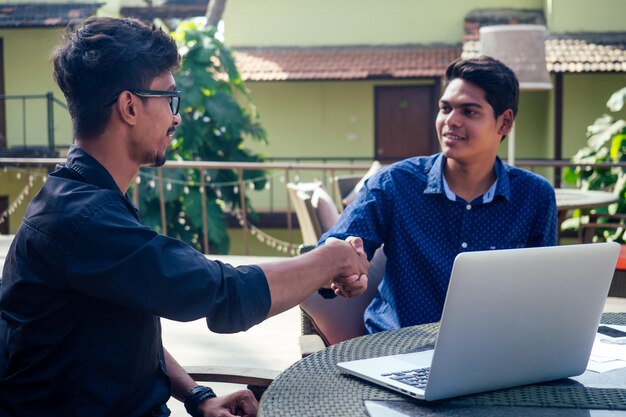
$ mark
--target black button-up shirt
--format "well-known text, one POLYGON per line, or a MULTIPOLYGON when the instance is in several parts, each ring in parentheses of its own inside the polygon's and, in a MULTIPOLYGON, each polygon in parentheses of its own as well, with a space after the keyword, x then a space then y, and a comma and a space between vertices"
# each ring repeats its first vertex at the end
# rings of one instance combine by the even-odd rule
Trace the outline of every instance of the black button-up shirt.
POLYGON ((209 329, 219 332, 234 332, 247 329, 267 317, 271 303, 268 284, 262 270, 255 266, 237 268, 209 260, 185 243, 158 234, 140 223, 137 210, 120 190, 107 170, 83 150, 73 147, 68 155, 67 163, 49 176, 43 188, 30 204, 6 258, 0 300, 0 358, 0 415, 21 416, 122 416, 169 415, 166 404, 170 396, 170 382, 165 368, 159 317, 185 321, 206 317, 209 329))

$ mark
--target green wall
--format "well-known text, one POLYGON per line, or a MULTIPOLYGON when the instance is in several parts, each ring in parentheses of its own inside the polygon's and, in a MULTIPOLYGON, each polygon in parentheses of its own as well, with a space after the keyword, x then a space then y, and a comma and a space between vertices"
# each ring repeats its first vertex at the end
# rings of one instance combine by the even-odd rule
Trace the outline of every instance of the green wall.
POLYGON ((429 0, 391 0, 387 1, 373 0, 263 0, 238 0, 228 2, 225 14, 225 39, 230 46, 325 45, 430 43, 460 43, 463 36, 463 22, 467 13, 476 8, 513 8, 542 9, 544 0, 440 0, 436 2, 429 0))
MULTIPOLYGON (((522 92, 520 96, 520 101, 516 123, 516 133, 516 158, 521 159, 531 159, 552 157, 553 141, 551 132, 547 133, 547 124, 552 112, 548 105, 550 91, 533 91, 531 92, 522 92)), ((504 157, 508 154, 507 149, 508 144, 504 141, 501 146, 500 154, 504 157)))
POLYGON ((567 32, 624 31, 626 30, 625 15, 626 17, 626 1, 622 0, 546 0, 546 18, 548 22, 549 31, 557 33, 567 32))
POLYGON ((226 41, 230 46, 327 45, 429 43, 460 43, 463 36, 463 21, 468 12, 475 9, 492 8, 543 9, 551 32, 625 31, 626 0, 440 0, 435 3, 428 0, 344 0, 340 1, 328 0, 311 1, 303 0, 239 0, 228 2, 225 15, 225 27, 226 41))
MULTIPOLYGON (((59 43, 62 33, 62 29, 6 29, 0 31, 0 36, 3 40, 4 54, 4 78, 6 95, 40 95, 50 91, 61 101, 65 102, 64 97, 53 80, 50 56, 55 45, 59 43)), ((6 102, 7 141, 9 146, 22 146, 24 139, 24 129, 26 129, 26 137, 28 146, 47 146, 47 117, 45 100, 40 99, 25 100, 26 120, 24 124, 24 109, 21 100, 10 100, 6 102)), ((55 104, 54 113, 56 145, 68 146, 71 142, 71 125, 68 112, 61 107, 55 104)))
POLYGON ((371 117, 373 110, 372 84, 357 82, 287 82, 283 83, 248 83, 253 99, 260 114, 262 123, 268 134, 269 146, 251 145, 252 149, 265 153, 272 157, 309 156, 328 157, 332 156, 367 157, 371 155, 371 139, 373 132, 371 117))
MULTIPOLYGON (((620 88, 626 87, 626 73, 601 75, 597 74, 569 74, 564 76, 564 90, 563 105, 564 109, 563 132, 563 149, 564 157, 568 158, 575 154, 577 150, 586 143, 586 133, 587 127, 603 114, 610 113, 605 104, 611 95, 620 88)), ((611 113, 615 117, 626 119, 626 108, 618 113, 611 113)))
POLYGON ((372 158, 374 154, 374 87, 382 85, 417 85, 432 84, 431 80, 419 81, 412 80, 389 82, 359 81, 337 82, 305 82, 247 83, 260 115, 262 124, 268 133, 269 146, 246 143, 247 146, 270 157, 285 157, 304 156, 319 157, 372 158))

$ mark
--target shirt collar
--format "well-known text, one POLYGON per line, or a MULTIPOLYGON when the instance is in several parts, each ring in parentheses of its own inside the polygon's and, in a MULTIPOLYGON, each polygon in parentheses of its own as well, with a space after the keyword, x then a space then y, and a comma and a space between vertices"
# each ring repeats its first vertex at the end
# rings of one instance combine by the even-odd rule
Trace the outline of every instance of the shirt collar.
POLYGON ((447 159, 440 153, 433 156, 430 161, 430 166, 427 165, 426 168, 428 171, 427 179, 427 183, 426 187, 424 191, 425 194, 440 194, 445 193, 443 186, 443 165, 447 159))
POLYGON ((494 164, 494 169, 497 179, 497 183, 495 191, 495 196, 501 196, 509 201, 511 200, 510 193, 510 185, 509 172, 512 168, 509 164, 504 164, 500 158, 496 156, 496 160, 494 164))
MULTIPOLYGON (((428 168, 427 185, 424 191, 425 194, 443 194, 452 200, 456 200, 456 196, 448 189, 453 198, 447 193, 444 175, 444 166, 446 159, 441 152, 432 158, 430 166, 428 168)), ((490 194, 490 200, 482 202, 491 202, 495 196, 501 196, 510 201, 510 190, 508 173, 512 167, 504 164, 500 158, 496 156, 494 164, 494 169, 496 176, 496 180, 485 195, 490 194)))
POLYGON ((137 218, 139 218, 139 210, 126 195, 122 193, 111 175, 106 168, 84 150, 72 144, 68 153, 65 167, 77 173, 83 178, 85 182, 100 188, 109 190, 116 191, 123 197, 125 202, 137 218))
MULTIPOLYGON (((493 199, 495 195, 498 179, 497 177, 488 190, 480 197, 483 204, 490 203, 493 199)), ((446 197, 451 201, 458 201, 459 199, 457 195, 451 190, 444 175, 443 178, 443 186, 446 197)))
POLYGON ((77 173, 88 183, 104 189, 115 190, 121 192, 119 188, 110 173, 94 158, 82 149, 72 144, 68 153, 65 166, 77 173))

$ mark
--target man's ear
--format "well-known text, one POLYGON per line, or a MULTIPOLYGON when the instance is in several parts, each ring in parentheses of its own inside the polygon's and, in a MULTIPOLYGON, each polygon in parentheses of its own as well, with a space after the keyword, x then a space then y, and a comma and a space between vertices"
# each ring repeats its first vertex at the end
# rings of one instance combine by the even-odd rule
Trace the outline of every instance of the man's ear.
POLYGON ((127 91, 123 91, 120 95, 114 105, 114 108, 118 113, 120 120, 131 125, 135 125, 137 122, 137 97, 127 91))
POLYGON ((514 119, 513 113, 511 109, 506 109, 499 117, 499 128, 498 133, 503 136, 505 136, 509 134, 511 130, 513 125, 514 119))

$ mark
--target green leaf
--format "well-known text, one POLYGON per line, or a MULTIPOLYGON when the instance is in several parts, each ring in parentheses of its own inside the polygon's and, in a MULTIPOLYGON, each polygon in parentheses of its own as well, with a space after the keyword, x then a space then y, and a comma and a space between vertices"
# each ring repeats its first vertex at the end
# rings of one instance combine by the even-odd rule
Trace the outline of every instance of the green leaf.
POLYGON ((626 134, 617 134, 612 137, 611 150, 610 154, 613 161, 619 161, 620 157, 623 153, 624 141, 626 138, 626 134))
POLYGON ((624 102, 626 98, 626 87, 625 87, 612 94, 607 103, 607 107, 613 112, 617 112, 621 110, 624 106, 624 102))
MULTIPOLYGON (((586 146, 578 150, 572 158, 573 162, 580 164, 593 164, 603 162, 626 162, 626 120, 616 120, 608 115, 603 115, 587 128, 588 140, 586 146)), ((626 214, 626 169, 618 167, 603 168, 580 165, 574 169, 564 169, 564 177, 567 182, 574 183, 582 189, 591 190, 602 190, 611 191, 621 199, 617 203, 606 208, 595 210, 599 213, 626 214)), ((625 241, 623 228, 615 230, 598 228, 595 233, 594 241, 612 240, 625 241)), ((612 95, 607 104, 612 111, 617 111, 623 108, 626 91, 626 87, 612 95)), ((574 211, 574 216, 579 215, 580 210, 574 211)), ((568 222, 566 226, 571 226, 573 222, 568 222)))
POLYGON ((579 178, 580 177, 578 172, 577 171, 569 167, 565 167, 563 171, 563 178, 566 182, 571 184, 575 184, 578 182, 579 178))

